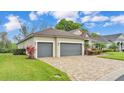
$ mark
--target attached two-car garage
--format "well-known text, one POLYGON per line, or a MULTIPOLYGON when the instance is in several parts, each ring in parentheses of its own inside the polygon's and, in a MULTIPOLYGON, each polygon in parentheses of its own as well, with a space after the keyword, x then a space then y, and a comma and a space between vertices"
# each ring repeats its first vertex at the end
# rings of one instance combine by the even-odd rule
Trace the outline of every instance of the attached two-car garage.
POLYGON ((75 56, 84 55, 84 41, 85 37, 82 32, 83 31, 79 29, 70 31, 58 30, 59 29, 47 28, 49 29, 45 29, 45 30, 34 33, 33 33, 18 43, 18 48, 21 49, 25 48, 25 50, 28 46, 32 46, 35 48, 34 57, 36 58, 49 57, 53 57, 70 56, 75 56))
MULTIPOLYGON (((62 56, 75 56, 82 55, 82 43, 60 43, 59 47, 60 45, 60 51, 59 49, 60 53, 59 51, 61 57, 62 56)), ((38 58, 43 57, 53 57, 53 51, 54 53, 53 49, 54 51, 53 47, 53 43, 49 42, 38 42, 37 45, 37 56, 38 58)), ((56 48, 55 50, 57 51, 56 48)))

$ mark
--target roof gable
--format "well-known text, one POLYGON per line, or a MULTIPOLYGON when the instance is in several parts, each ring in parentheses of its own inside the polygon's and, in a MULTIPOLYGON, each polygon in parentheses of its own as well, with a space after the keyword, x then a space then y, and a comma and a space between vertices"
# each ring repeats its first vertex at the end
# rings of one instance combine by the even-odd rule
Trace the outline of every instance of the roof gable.
POLYGON ((117 39, 117 41, 124 41, 124 34, 121 34, 117 39))
POLYGON ((90 36, 88 32, 84 32, 80 29, 77 29, 69 31, 71 33, 75 35, 81 36, 82 38, 87 40, 88 39, 89 41, 90 37, 90 36))

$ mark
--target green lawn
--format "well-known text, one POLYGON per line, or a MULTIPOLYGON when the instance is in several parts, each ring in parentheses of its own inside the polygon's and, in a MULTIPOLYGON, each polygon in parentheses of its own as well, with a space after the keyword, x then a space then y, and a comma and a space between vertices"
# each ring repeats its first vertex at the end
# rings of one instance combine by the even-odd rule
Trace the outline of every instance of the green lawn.
POLYGON ((16 56, 18 55, 6 54, 0 54, 0 80, 19 80, 17 81, 23 80, 21 81, 25 80, 27 81, 32 80, 39 81, 41 80, 46 81, 51 80, 49 81, 58 80, 69 80, 68 75, 67 77, 66 73, 62 72, 59 70, 53 67, 46 63, 42 62, 38 60, 32 59, 34 60, 30 59, 26 59, 28 58, 24 55, 19 56, 21 55, 16 56))
POLYGON ((106 52, 106 55, 105 56, 101 56, 99 57, 112 59, 119 60, 124 60, 124 52, 106 52))

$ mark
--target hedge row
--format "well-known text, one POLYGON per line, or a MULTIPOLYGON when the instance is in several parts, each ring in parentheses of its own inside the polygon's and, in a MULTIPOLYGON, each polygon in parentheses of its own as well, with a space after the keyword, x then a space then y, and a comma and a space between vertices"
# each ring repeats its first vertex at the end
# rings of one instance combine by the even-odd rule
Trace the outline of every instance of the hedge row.
POLYGON ((24 49, 14 49, 13 51, 13 55, 26 55, 26 50, 24 49))
POLYGON ((12 53, 14 51, 11 49, 0 49, 0 53, 12 53))
POLYGON ((25 55, 26 54, 26 50, 24 49, 0 49, 0 53, 13 53, 15 55, 25 55))

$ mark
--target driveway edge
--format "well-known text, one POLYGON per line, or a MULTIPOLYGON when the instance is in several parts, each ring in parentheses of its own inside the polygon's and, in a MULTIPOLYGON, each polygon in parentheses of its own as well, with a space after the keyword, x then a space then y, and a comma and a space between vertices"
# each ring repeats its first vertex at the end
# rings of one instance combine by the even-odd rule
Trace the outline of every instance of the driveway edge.
POLYGON ((124 69, 120 69, 118 70, 108 74, 105 76, 97 80, 100 81, 114 81, 121 76, 124 75, 124 69))

